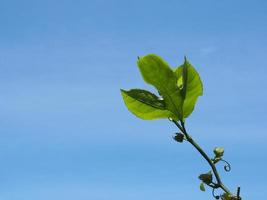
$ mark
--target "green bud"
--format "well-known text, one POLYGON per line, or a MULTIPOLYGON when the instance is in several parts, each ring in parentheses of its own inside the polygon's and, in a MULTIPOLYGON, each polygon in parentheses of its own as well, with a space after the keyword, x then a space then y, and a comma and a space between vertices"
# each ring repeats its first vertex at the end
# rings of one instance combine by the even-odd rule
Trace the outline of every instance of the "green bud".
POLYGON ((232 200, 233 199, 231 195, 226 193, 225 192, 222 196, 222 200, 232 200))
POLYGON ((206 184, 209 185, 211 182, 212 184, 212 179, 213 179, 211 171, 210 172, 203 174, 201 174, 198 178, 206 184))
POLYGON ((174 140, 181 143, 181 141, 182 143, 184 139, 184 135, 181 133, 174 133, 176 134, 173 138, 174 140))
POLYGON ((213 151, 215 155, 216 158, 221 158, 223 156, 224 152, 224 148, 220 147, 218 147, 214 148, 214 151, 213 151))

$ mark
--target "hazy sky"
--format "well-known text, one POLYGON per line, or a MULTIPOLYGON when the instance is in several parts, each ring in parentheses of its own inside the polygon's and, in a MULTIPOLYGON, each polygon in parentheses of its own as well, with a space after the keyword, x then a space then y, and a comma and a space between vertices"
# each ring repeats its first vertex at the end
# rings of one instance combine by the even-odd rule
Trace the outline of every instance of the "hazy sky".
POLYGON ((241 193, 244 199, 265 200, 267 193, 267 148, 266 144, 267 114, 267 76, 267 1, 215 0, 194 1, 190 0, 149 1, 97 0, 42 0, 0 0, 0 196, 0 200, 157 200, 204 200, 211 199, 210 189, 205 193, 199 191, 198 175, 209 170, 208 166, 193 148, 188 143, 177 144, 171 138, 177 129, 167 120, 143 121, 130 114, 123 103, 119 89, 142 88, 156 91, 142 81, 136 63, 137 56, 153 53, 160 55, 173 67, 181 64, 185 54, 200 73, 204 84, 204 96, 200 98, 194 112, 187 122, 189 133, 211 154, 215 146, 225 146, 225 159, 232 163, 232 173, 226 173, 219 166, 224 183, 234 191, 241 184, 241 193))

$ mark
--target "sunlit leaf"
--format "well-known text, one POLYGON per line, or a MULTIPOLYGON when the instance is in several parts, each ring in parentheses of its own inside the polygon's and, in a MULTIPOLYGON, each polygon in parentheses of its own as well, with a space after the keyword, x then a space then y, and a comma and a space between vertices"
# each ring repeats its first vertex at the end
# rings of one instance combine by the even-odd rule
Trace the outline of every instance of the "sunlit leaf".
POLYGON ((133 89, 128 91, 122 90, 121 91, 123 98, 125 104, 129 110, 131 112, 138 117, 142 119, 153 120, 151 119, 168 118, 170 117, 173 118, 174 116, 170 111, 166 110, 166 107, 165 102, 155 95, 145 90, 137 89, 133 89))
POLYGON ((175 116, 179 119, 183 118, 182 117, 182 112, 181 108, 182 104, 182 98, 180 90, 178 86, 177 87, 177 82, 178 78, 177 77, 173 71, 163 59, 158 56, 151 54, 146 56, 139 58, 138 63, 139 68, 142 75, 145 81, 149 84, 153 85, 159 92, 164 99, 166 103, 166 108, 176 115, 175 116))
POLYGON ((181 95, 183 100, 182 107, 182 114, 183 118, 187 118, 193 111, 197 100, 199 96, 203 95, 203 87, 199 74, 189 62, 185 57, 185 59, 184 64, 179 67, 175 70, 175 73, 177 77, 177 85, 181 90, 181 95))

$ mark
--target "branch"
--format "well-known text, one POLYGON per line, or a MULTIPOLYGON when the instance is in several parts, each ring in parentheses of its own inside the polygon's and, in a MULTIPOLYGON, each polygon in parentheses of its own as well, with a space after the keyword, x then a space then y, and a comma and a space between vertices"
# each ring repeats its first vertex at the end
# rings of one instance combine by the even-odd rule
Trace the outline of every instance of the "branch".
POLYGON ((222 183, 221 179, 217 170, 216 167, 212 161, 200 146, 195 142, 191 136, 190 137, 186 130, 185 125, 183 121, 181 121, 181 125, 176 121, 175 120, 171 120, 182 132, 185 136, 188 142, 194 146, 202 156, 208 163, 212 169, 213 172, 216 178, 217 182, 216 186, 220 188, 226 192, 226 193, 231 195, 231 193, 229 189, 222 183))

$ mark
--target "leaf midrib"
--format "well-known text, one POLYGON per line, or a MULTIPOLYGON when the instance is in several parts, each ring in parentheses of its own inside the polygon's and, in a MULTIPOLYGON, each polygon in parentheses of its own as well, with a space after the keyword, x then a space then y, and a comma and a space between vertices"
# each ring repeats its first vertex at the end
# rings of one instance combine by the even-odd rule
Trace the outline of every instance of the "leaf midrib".
MULTIPOLYGON (((181 114, 173 101, 171 97, 168 93, 169 92, 165 92, 168 91, 165 87, 163 83, 162 85, 162 81, 160 81, 160 86, 161 84, 165 91, 164 94, 165 93, 166 93, 170 100, 172 105, 174 106, 175 110, 177 113, 177 114, 181 114)), ((155 61, 153 62, 158 62, 153 58, 151 59, 155 61)), ((174 77, 176 77, 173 71, 170 69, 173 73, 174 75, 174 77)), ((178 118, 181 116, 177 116, 178 118)), ((178 89, 179 91, 179 88, 178 89)))
POLYGON ((138 101, 152 107, 158 109, 162 110, 166 110, 166 108, 160 107, 158 107, 152 104, 148 104, 150 103, 143 101, 145 100, 137 99, 131 95, 126 92, 128 91, 122 91, 125 93, 130 97, 136 101, 138 101))

